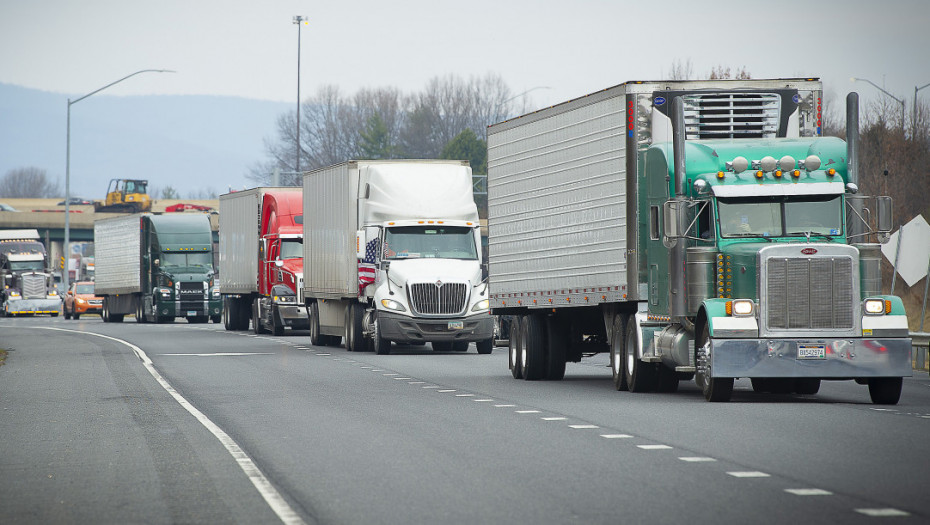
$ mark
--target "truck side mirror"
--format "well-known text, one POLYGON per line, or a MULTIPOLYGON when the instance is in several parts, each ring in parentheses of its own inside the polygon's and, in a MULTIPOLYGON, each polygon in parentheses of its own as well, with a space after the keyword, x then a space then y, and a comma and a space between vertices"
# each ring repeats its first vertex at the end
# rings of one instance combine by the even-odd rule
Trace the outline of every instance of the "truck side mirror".
POLYGON ((278 259, 277 258, 274 262, 274 266, 278 268, 284 267, 283 266, 284 264, 282 260, 278 259))
POLYGON ((663 208, 663 235, 670 239, 677 239, 683 236, 680 226, 681 220, 681 215, 684 209, 683 201, 675 200, 669 200, 664 203, 663 208))
POLYGON ((891 197, 884 196, 876 197, 877 201, 877 230, 881 233, 889 233, 893 227, 893 203, 891 197))

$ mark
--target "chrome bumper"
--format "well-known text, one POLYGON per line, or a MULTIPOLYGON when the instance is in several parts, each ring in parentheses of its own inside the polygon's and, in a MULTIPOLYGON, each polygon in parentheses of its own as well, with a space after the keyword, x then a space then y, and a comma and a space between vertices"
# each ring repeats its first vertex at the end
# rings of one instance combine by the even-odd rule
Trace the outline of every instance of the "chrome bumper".
POLYGON ((434 319, 430 318, 412 318, 378 310, 378 323, 383 337, 392 341, 403 343, 420 341, 431 342, 445 342, 458 341, 475 342, 488 340, 493 337, 493 318, 487 313, 467 317, 445 318, 434 319), (457 328, 455 323, 461 323, 462 328, 457 328))
POLYGON ((911 360, 912 346, 910 338, 855 339, 799 339, 795 340, 725 339, 712 339, 710 357, 713 377, 750 378, 754 377, 789 378, 832 378, 907 377, 912 375, 912 365, 911 360), (799 357, 799 346, 803 349, 806 356, 799 357), (817 355, 822 345, 823 357, 817 355))

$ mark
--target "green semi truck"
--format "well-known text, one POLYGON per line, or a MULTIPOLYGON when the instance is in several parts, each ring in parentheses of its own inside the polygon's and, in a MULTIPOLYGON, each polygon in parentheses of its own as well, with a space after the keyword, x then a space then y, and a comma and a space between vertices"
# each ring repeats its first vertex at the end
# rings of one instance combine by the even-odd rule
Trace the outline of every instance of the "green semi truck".
POLYGON ((126 314, 133 314, 138 322, 173 322, 176 317, 185 318, 191 323, 220 322, 222 314, 221 298, 215 281, 213 233, 208 215, 199 213, 165 214, 144 213, 99 220, 94 223, 95 245, 95 288, 97 295, 103 296, 102 319, 106 322, 121 322, 126 314))
POLYGON ((509 343, 511 374, 522 379, 562 379, 566 361, 578 361, 586 352, 609 352, 615 388, 633 391, 676 391, 680 381, 694 379, 708 401, 730 401, 735 378, 749 378, 754 391, 817 394, 822 380, 854 380, 868 386, 873 403, 897 404, 905 376, 911 375, 911 343, 902 300, 882 293, 879 243, 886 239, 892 223, 890 198, 859 196, 856 154, 858 139, 858 98, 849 96, 847 141, 821 136, 822 86, 818 79, 766 80, 630 82, 489 127, 489 247, 492 314, 511 320, 509 343))

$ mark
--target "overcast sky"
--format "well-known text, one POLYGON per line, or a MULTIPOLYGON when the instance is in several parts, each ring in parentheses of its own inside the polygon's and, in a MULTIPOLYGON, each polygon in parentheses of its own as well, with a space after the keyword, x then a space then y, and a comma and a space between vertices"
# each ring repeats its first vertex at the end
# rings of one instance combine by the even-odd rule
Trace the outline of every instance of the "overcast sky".
MULTIPOLYGON (((407 92, 420 91, 433 76, 455 73, 465 78, 490 72, 500 74, 515 94, 526 91, 537 106, 551 105, 629 80, 656 80, 667 74, 674 60, 691 61, 695 74, 705 74, 715 65, 744 67, 756 78, 815 76, 823 78, 826 93, 841 97, 855 88, 867 103, 882 95, 867 83, 850 83, 850 77, 865 77, 906 101, 910 111, 915 87, 930 83, 930 0, 848 0, 715 1, 679 0, 626 2, 617 0, 392 0, 349 0, 321 2, 290 0, 52 0, 30 1, 4 0, 0 4, 0 82, 79 96, 135 71, 150 68, 174 69, 176 74, 142 74, 107 90, 108 95, 151 94, 208 94, 296 102, 298 29, 292 22, 293 15, 309 16, 309 24, 301 27, 301 94, 307 97, 323 84, 336 84, 348 95, 363 87, 395 86, 407 92)), ((921 91, 921 100, 930 101, 930 88, 921 91)))

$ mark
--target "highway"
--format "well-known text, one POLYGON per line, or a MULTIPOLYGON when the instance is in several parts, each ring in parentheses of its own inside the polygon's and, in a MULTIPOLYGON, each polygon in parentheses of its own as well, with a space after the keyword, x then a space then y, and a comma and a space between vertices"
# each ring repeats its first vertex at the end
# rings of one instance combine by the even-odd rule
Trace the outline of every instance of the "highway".
POLYGON ((755 394, 746 380, 738 380, 731 403, 707 404, 692 381, 673 394, 638 394, 614 391, 606 354, 569 364, 563 382, 521 382, 511 377, 503 347, 488 355, 432 352, 429 346, 394 347, 394 354, 350 353, 341 347, 312 347, 305 332, 279 337, 224 331, 222 325, 102 323, 96 315, 74 321, 45 318, 0 318, 0 348, 9 351, 0 372, 0 479, 4 492, 0 523, 306 523, 310 524, 507 523, 545 524, 578 523, 927 523, 930 519, 930 380, 924 371, 906 379, 900 404, 892 406, 871 405, 867 387, 850 382, 825 382, 817 396, 755 394))

